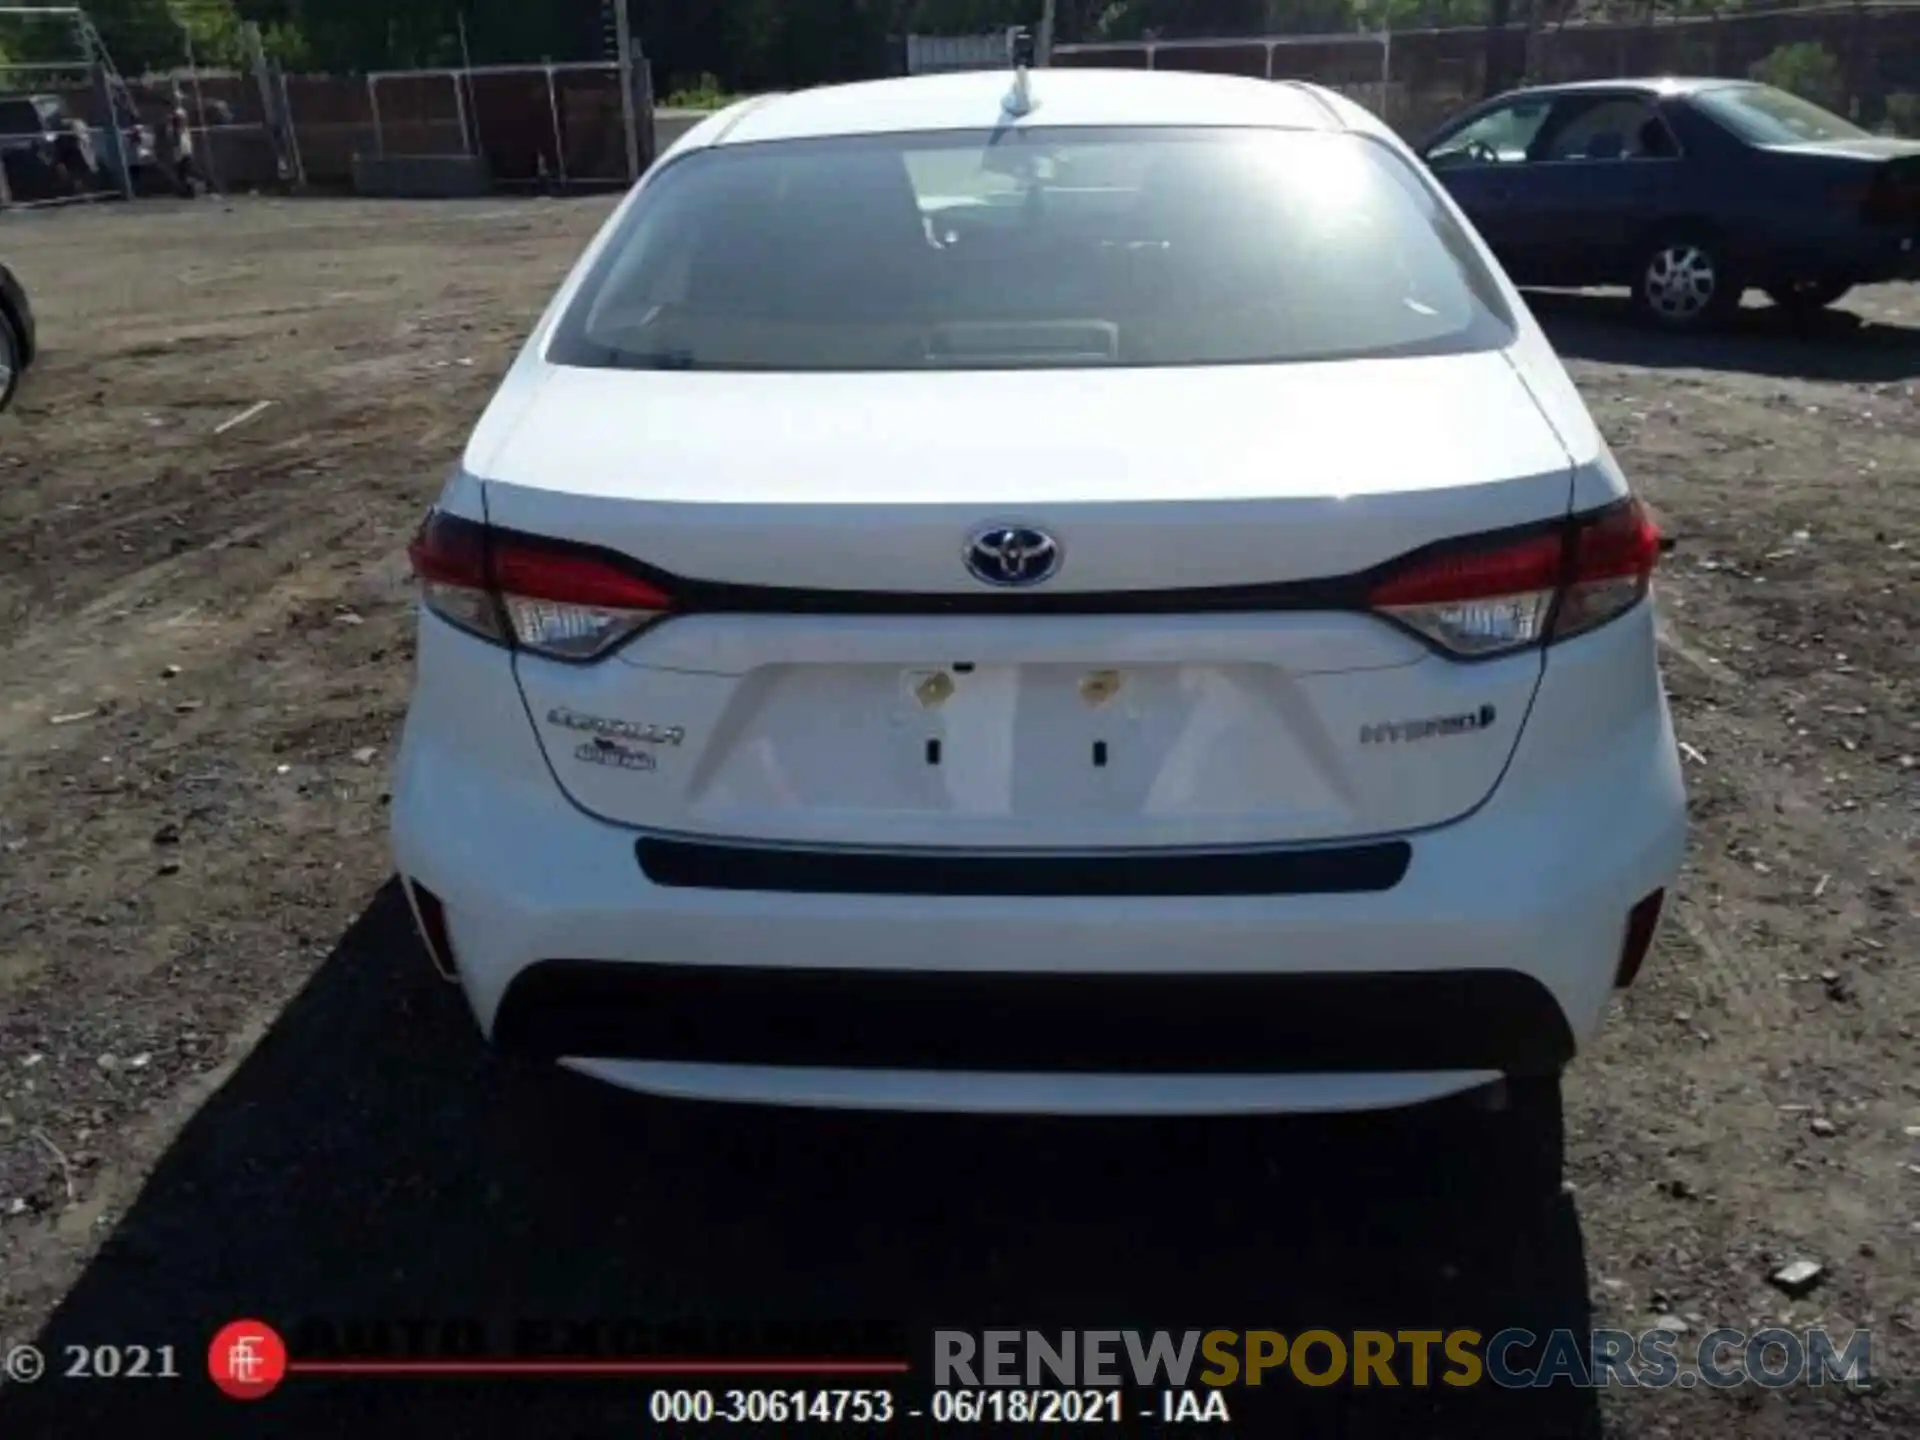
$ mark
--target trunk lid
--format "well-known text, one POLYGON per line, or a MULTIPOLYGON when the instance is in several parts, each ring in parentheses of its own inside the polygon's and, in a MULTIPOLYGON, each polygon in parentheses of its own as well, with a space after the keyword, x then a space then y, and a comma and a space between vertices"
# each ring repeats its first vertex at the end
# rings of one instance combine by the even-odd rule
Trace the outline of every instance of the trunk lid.
POLYGON ((1149 592, 1308 581, 1356 573, 1431 542, 1564 515, 1571 487, 1567 453, 1505 357, 1492 353, 1426 359, 1192 369, 783 375, 550 370, 503 441, 479 456, 490 524, 616 549, 671 575, 717 587, 777 587, 777 604, 742 600, 666 621, 594 666, 516 656, 519 681, 557 780, 582 807, 618 823, 715 837, 885 846, 1102 848, 1296 842, 1399 832, 1449 821, 1483 801, 1505 769, 1541 670, 1537 651, 1469 665, 1442 658, 1382 619, 1327 608, 1224 614, 1158 610, 1149 592), (1059 572, 1034 590, 994 592, 969 573, 962 554, 979 527, 1005 523, 1044 529, 1063 549, 1059 572))
POLYGON ((1843 195, 1859 195, 1859 216, 1870 225, 1910 226, 1920 222, 1920 140, 1877 136, 1766 147, 1794 164, 1797 173, 1818 181, 1844 180, 1843 195))
POLYGON ((1857 159, 1867 161, 1894 161, 1920 157, 1920 140, 1889 136, 1863 136, 1844 139, 1766 146, 1777 153, 1817 157, 1857 159))

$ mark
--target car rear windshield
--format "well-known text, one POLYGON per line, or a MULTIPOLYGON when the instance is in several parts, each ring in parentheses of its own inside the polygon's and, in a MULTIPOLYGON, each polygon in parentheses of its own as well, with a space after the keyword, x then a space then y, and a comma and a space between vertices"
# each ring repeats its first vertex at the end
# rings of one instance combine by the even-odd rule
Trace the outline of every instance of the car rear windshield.
POLYGON ((547 359, 586 367, 789 371, 1190 365, 1449 353, 1498 348, 1513 340, 1512 320, 1476 251, 1422 177, 1383 144, 1352 135, 1281 131, 1036 129, 794 141, 708 148, 672 162, 642 191, 556 328, 547 359))
POLYGON ((1869 132, 1801 97, 1766 86, 1729 86, 1704 89, 1696 97, 1701 108, 1748 142, 1763 145, 1787 145, 1864 138, 1869 132))

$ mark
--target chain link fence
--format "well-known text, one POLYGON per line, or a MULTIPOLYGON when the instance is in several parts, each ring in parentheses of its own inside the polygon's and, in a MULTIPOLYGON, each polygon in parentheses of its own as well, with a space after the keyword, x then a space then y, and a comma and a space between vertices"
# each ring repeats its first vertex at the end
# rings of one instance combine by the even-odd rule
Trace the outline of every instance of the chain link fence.
POLYGON ((356 183, 356 161, 466 162, 490 186, 557 189, 628 184, 654 155, 652 91, 643 56, 630 67, 617 59, 385 70, 359 75, 289 75, 264 54, 256 27, 243 27, 241 66, 205 66, 184 26, 176 54, 163 55, 138 77, 121 78, 82 9, 0 6, 0 207, 65 204, 95 199, 301 185, 344 188, 356 183))
POLYGON ((1192 70, 1276 79, 1309 79, 1354 96, 1408 136, 1422 135, 1454 111, 1495 90, 1521 84, 1666 74, 1748 78, 1785 46, 1814 46, 1827 57, 1828 92, 1814 97, 1871 129, 1920 115, 1920 4, 1913 0, 1863 0, 1857 3, 1686 16, 1650 16, 1630 22, 1571 22, 1550 26, 1429 28, 1386 32, 1058 45, 1051 56, 1053 65, 1192 70))
POLYGON ((0 206, 47 206, 101 199, 194 194, 237 187, 268 186, 296 178, 272 104, 279 77, 258 53, 257 35, 247 34, 257 60, 251 72, 201 68, 189 33, 182 27, 177 50, 136 78, 122 76, 82 10, 11 10, 0 6, 0 45, 37 57, 0 63, 0 159, 5 160, 0 206))
POLYGON ((363 77, 285 76, 288 113, 305 180, 322 185, 350 182, 354 157, 445 159, 457 157, 481 160, 495 185, 564 187, 620 185, 629 182, 629 125, 635 150, 645 150, 644 134, 632 109, 644 104, 644 83, 630 108, 626 74, 618 62, 587 62, 377 71, 363 77))
POLYGON ((104 114, 98 60, 78 9, 0 7, 0 208, 58 205, 125 193, 125 177, 104 114))

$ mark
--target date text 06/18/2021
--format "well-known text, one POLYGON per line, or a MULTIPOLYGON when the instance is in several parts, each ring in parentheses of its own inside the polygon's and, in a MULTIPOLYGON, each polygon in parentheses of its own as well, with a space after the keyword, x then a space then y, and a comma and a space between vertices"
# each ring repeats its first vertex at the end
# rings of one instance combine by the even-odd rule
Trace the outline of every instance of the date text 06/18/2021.
POLYGON ((929 1419, 938 1424, 1081 1425, 1118 1424, 1133 1416, 1168 1422, 1230 1421, 1231 1415, 1222 1391, 1162 1390, 1149 1404, 1117 1387, 1064 1390, 1015 1387, 986 1389, 938 1388, 924 1404, 898 1399, 891 1390, 791 1389, 664 1389, 653 1391, 648 1400, 649 1418, 662 1425, 802 1425, 809 1422, 844 1425, 883 1425, 897 1418, 929 1419))

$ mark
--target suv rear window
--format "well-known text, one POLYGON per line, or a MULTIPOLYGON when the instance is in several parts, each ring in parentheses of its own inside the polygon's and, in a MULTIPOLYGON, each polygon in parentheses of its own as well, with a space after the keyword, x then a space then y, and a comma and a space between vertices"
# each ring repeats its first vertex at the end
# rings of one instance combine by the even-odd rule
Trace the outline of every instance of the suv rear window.
POLYGON ((1042 129, 859 137, 714 147, 678 159, 647 184, 563 316, 547 354, 553 363, 593 367, 741 370, 873 370, 1247 363, 1497 349, 1514 335, 1497 287, 1426 181, 1384 145, 1354 135, 1288 131, 1042 129))

